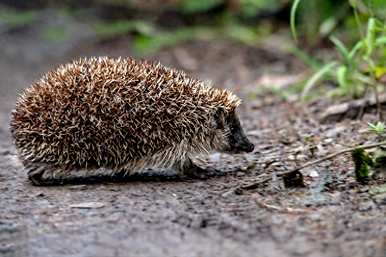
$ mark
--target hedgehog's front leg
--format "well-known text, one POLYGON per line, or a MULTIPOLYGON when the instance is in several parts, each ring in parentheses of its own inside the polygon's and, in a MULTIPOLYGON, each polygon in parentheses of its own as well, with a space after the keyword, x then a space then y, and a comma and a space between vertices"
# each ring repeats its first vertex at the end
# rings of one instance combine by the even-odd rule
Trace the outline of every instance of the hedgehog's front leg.
POLYGON ((185 175, 189 177, 203 177, 203 176, 207 171, 204 169, 198 166, 188 157, 180 162, 175 164, 174 167, 176 170, 178 174, 185 175))

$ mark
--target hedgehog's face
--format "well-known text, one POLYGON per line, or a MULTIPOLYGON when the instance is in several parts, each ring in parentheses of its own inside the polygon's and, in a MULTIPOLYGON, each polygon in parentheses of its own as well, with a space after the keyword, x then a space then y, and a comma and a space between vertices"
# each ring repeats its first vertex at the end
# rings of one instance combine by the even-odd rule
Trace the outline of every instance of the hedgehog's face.
POLYGON ((226 112, 223 108, 219 107, 216 111, 214 116, 216 125, 216 129, 222 134, 222 145, 219 149, 215 149, 223 152, 234 153, 247 152, 251 152, 254 150, 254 146, 249 140, 246 136, 244 131, 241 125, 238 117, 235 111, 230 112, 226 112))

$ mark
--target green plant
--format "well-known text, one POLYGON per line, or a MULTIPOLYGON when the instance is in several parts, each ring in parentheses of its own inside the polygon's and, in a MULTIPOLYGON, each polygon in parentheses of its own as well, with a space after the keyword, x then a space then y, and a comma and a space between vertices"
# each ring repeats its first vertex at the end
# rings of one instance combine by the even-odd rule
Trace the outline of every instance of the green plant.
POLYGON ((154 52, 162 48, 174 45, 181 42, 200 39, 201 40, 209 40, 221 38, 229 39, 251 45, 255 44, 261 37, 261 32, 255 29, 254 27, 231 22, 233 23, 225 24, 218 26, 200 26, 184 27, 176 29, 173 31, 154 30, 153 33, 146 34, 140 33, 134 37, 134 48, 139 55, 150 54, 148 53, 154 52))
MULTIPOLYGON (((351 47, 347 47, 344 43, 335 36, 331 36, 330 39, 340 57, 340 59, 327 63, 317 70, 315 74, 309 78, 305 85, 302 95, 303 99, 320 80, 331 80, 336 82, 338 86, 336 90, 329 92, 330 97, 335 95, 342 96, 350 95, 355 98, 360 97, 370 89, 374 91, 376 95, 381 87, 380 78, 384 75, 386 68, 386 52, 385 48, 386 42, 386 24, 378 18, 372 16, 368 18, 365 35, 362 31, 362 25, 359 19, 358 11, 354 8, 358 23, 357 25, 361 35, 357 42, 351 47)), ((291 27, 294 38, 297 39, 295 24, 295 16, 300 0, 295 0, 292 7, 291 16, 291 27)), ((356 8, 358 3, 352 7, 356 8)))
POLYGON ((240 13, 243 17, 247 18, 255 16, 256 14, 262 11, 270 11, 279 9, 282 4, 283 4, 282 1, 274 0, 239 0, 240 8, 240 13))
POLYGON ((374 162, 370 156, 368 154, 363 148, 355 148, 357 149, 353 150, 351 154, 355 165, 355 172, 356 180, 359 182, 363 183, 367 183, 369 180, 370 176, 370 172, 373 166, 374 166, 374 162))
POLYGON ((290 18, 291 30, 296 42, 298 37, 295 25, 295 19, 299 20, 298 24, 301 28, 302 40, 309 46, 314 46, 320 42, 324 38, 329 36, 336 28, 341 21, 348 18, 349 5, 346 0, 316 0, 308 1, 294 0, 291 9, 290 18))
POLYGON ((9 28, 14 28, 27 25, 28 24, 34 21, 38 18, 38 12, 36 11, 19 11, 9 8, 2 7, 1 9, 0 7, 0 24, 3 23, 9 28))
POLYGON ((101 22, 94 25, 95 33, 102 39, 110 39, 130 33, 133 35, 133 46, 136 54, 141 55, 148 54, 157 51, 162 48, 174 45, 181 42, 200 39, 201 40, 208 40, 222 38, 231 39, 249 45, 254 45, 267 31, 257 29, 257 27, 245 25, 236 21, 230 16, 224 16, 218 24, 213 25, 181 27, 166 31, 150 22, 139 20, 118 20, 110 22, 101 22))
POLYGON ((370 122, 368 123, 369 129, 372 132, 378 135, 384 135, 385 133, 385 123, 380 121, 379 121, 378 122, 374 124, 375 123, 370 123, 370 122))
MULTIPOLYGON (((258 26, 243 23, 235 14, 226 9, 215 14, 211 22, 204 25, 198 24, 193 24, 189 26, 181 26, 166 30, 162 27, 150 21, 142 20, 125 20, 125 19, 101 22, 92 25, 98 37, 102 39, 111 39, 129 34, 133 34, 133 47, 137 55, 145 55, 157 51, 162 48, 172 46, 179 43, 194 40, 212 40, 220 38, 228 39, 248 45, 255 45, 262 38, 270 32, 270 27, 256 27, 258 26)), ((207 12, 216 6, 228 2, 224 0, 196 1, 186 0, 180 2, 178 10, 189 15, 201 12, 207 12)), ((262 8, 268 4, 266 0, 263 1, 259 0, 240 0, 241 7, 245 5, 258 5, 262 8)), ((277 4, 279 0, 273 1, 277 4)))
POLYGON ((286 1, 276 0, 181 0, 179 6, 182 12, 191 14, 196 13, 201 13, 210 11, 217 7, 222 6, 226 13, 229 13, 235 16, 240 16, 244 18, 251 18, 262 12, 279 10, 282 6, 286 4, 286 1))
POLYGON ((139 34, 145 35, 149 35, 153 34, 155 30, 154 25, 148 22, 140 20, 116 20, 112 22, 106 22, 102 23, 102 22, 95 24, 94 27, 96 33, 100 38, 105 39, 112 38, 126 34, 130 32, 135 32, 139 34))
POLYGON ((197 0, 193 1, 189 0, 182 0, 180 4, 180 8, 183 12, 188 13, 195 13, 200 12, 207 11, 220 4, 224 1, 222 0, 197 0))

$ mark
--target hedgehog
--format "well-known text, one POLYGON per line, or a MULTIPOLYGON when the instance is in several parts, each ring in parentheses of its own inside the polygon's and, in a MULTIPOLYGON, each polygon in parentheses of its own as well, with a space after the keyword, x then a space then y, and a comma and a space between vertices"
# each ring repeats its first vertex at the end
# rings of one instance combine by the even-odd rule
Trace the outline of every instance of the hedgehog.
POLYGON ((156 62, 126 58, 94 57, 79 59, 50 71, 21 94, 11 115, 10 129, 19 157, 33 185, 51 185, 69 183, 88 177, 99 176, 112 177, 122 173, 129 176, 140 172, 148 168, 172 169, 179 174, 187 175, 206 171, 192 161, 193 156, 216 151, 230 153, 253 152, 254 146, 247 137, 240 123, 236 110, 242 101, 229 90, 215 88, 205 82, 192 78, 182 71, 166 67, 156 62))

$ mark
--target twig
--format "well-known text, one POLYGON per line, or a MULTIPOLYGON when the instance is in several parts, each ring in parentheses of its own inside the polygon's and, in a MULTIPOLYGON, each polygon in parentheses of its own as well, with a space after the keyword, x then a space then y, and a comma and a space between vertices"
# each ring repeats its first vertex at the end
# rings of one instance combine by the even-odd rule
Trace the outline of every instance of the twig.
POLYGON ((386 145, 386 141, 384 141, 380 142, 366 145, 360 145, 343 149, 339 151, 328 155, 322 158, 318 159, 314 161, 308 162, 292 170, 288 171, 279 174, 277 175, 282 176, 293 172, 298 171, 307 167, 320 163, 333 158, 337 156, 345 153, 350 152, 358 148, 367 149, 376 147, 384 145, 386 145))
POLYGON ((281 213, 298 214, 304 214, 309 212, 309 210, 305 209, 301 209, 289 207, 284 207, 268 204, 261 200, 256 196, 253 197, 256 203, 259 207, 267 209, 272 211, 276 211, 281 213))
MULTIPOLYGON (((363 116, 364 110, 369 107, 381 108, 381 105, 386 103, 386 94, 384 93, 380 94, 376 95, 372 94, 371 96, 360 99, 347 102, 331 106, 328 108, 321 114, 320 119, 321 121, 326 122, 326 121, 340 119, 341 116, 344 115, 349 118, 355 118, 363 116)), ((370 85, 369 88, 370 91, 370 85)))
MULTIPOLYGON (((291 170, 279 173, 275 176, 281 177, 298 171, 305 168, 325 161, 333 158, 337 156, 345 153, 350 152, 358 148, 365 149, 367 149, 377 147, 384 145, 386 145, 386 141, 382 141, 382 142, 364 145, 360 145, 353 147, 346 148, 334 153, 328 155, 322 158, 312 161, 306 163, 298 167, 291 170)), ((243 190, 254 189, 258 187, 258 186, 271 180, 271 175, 270 177, 264 178, 257 181, 253 183, 247 185, 239 186, 233 190, 243 190)))

